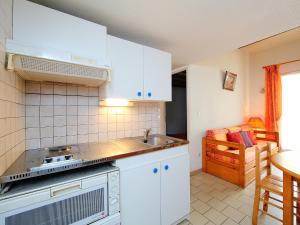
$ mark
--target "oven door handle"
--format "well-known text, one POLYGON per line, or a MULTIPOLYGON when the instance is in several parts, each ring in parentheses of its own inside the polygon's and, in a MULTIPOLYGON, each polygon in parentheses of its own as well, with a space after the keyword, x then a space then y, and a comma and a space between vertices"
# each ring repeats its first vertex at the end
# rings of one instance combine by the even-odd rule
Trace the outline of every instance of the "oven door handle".
POLYGON ((67 194, 72 192, 77 191, 82 189, 81 184, 81 182, 73 182, 75 183, 64 185, 65 186, 54 187, 56 188, 51 188, 51 197, 54 197, 67 194))

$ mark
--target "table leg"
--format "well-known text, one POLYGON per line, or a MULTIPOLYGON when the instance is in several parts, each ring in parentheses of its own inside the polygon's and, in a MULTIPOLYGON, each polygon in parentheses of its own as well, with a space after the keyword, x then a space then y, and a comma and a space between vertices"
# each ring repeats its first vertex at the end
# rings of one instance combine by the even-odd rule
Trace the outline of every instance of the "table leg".
POLYGON ((293 184, 292 177, 289 175, 285 173, 283 175, 283 225, 292 225, 293 223, 293 184))

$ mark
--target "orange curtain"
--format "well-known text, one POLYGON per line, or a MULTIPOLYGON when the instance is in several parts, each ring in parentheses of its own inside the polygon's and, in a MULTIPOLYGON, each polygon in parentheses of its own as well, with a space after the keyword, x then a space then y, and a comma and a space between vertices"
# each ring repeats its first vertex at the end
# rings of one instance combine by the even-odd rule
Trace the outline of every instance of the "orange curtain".
POLYGON ((282 112, 282 91, 281 78, 279 70, 279 65, 270 65, 272 66, 268 66, 264 67, 265 71, 265 95, 266 99, 265 104, 266 104, 265 109, 265 125, 267 130, 272 131, 278 131, 278 122, 280 119, 282 112))

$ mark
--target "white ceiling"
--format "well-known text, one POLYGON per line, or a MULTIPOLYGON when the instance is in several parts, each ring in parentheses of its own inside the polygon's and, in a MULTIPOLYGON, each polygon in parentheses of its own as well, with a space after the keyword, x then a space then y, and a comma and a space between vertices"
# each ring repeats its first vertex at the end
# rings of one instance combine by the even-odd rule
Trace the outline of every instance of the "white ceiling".
POLYGON ((33 0, 33 1, 70 14, 107 26, 109 34, 150 46, 171 52, 173 56, 173 67, 176 67, 197 62, 238 48, 245 45, 298 26, 300 25, 300 0, 33 0))

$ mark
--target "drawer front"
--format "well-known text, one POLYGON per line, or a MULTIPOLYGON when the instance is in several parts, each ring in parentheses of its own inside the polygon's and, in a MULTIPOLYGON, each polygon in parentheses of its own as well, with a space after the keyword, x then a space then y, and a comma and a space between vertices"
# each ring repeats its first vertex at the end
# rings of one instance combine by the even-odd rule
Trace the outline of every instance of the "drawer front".
POLYGON ((37 203, 50 199, 50 189, 46 189, 46 190, 39 191, 37 192, 31 193, 17 197, 11 198, 0 201, 0 213, 2 213, 13 210, 19 208, 20 208, 37 203))

